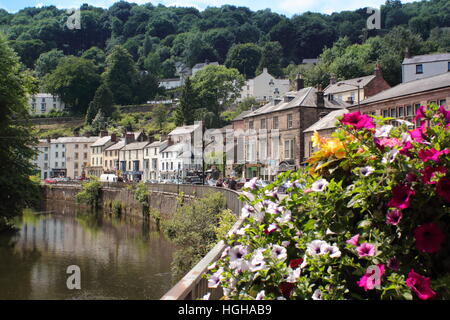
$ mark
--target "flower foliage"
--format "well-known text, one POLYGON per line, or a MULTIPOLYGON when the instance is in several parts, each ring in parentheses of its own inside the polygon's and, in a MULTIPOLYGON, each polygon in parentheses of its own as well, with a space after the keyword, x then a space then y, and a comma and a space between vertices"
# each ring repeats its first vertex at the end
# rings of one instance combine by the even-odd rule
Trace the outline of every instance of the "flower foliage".
POLYGON ((423 124, 413 131, 405 121, 396 126, 384 123, 395 120, 355 113, 344 115, 332 137, 324 138, 315 133, 313 141, 318 150, 309 160, 307 169, 280 174, 274 183, 262 189, 257 187, 255 179, 245 185, 243 198, 247 203, 242 211, 243 227, 225 239, 227 247, 222 256, 210 269, 209 279, 210 287, 223 287, 224 299, 450 299, 450 242, 448 238, 450 226, 449 196, 450 192, 449 152, 450 148, 449 126, 449 113, 442 107, 430 105, 421 107, 416 118, 423 124), (283 185, 286 195, 276 192, 283 185))

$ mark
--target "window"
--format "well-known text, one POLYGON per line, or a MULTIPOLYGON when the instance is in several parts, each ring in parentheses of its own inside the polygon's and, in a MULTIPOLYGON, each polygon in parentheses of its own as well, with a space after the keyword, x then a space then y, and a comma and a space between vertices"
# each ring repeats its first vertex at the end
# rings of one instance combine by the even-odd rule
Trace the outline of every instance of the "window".
POLYGON ((56 144, 56 148, 60 147, 59 146, 59 144, 56 144))
POLYGON ((61 165, 62 168, 66 167, 65 166, 65 162, 62 162, 61 165))
POLYGON ((261 119, 260 122, 261 129, 266 129, 266 119, 261 119))
POLYGON ((173 162, 171 162, 171 167, 170 165, 172 171, 173 169, 173 162))
POLYGON ((396 108, 392 108, 391 110, 390 108, 390 117, 392 117, 396 118, 397 116, 397 110, 396 108))
POLYGON ((440 100, 439 103, 440 106, 446 106, 446 99, 442 100, 440 100))
POLYGON ((85 152, 83 155, 83 159, 87 159, 87 155, 89 155, 85 152))
POLYGON ((77 144, 75 144, 75 149, 78 149, 79 145, 77 144))
POLYGON ((66 157, 65 156, 65 152, 62 152, 62 158, 66 157))
POLYGON ((249 129, 253 129, 254 128, 253 121, 254 120, 250 120, 248 123, 249 129))
POLYGON ((448 70, 450 73, 450 62, 448 62, 448 70))
POLYGON ((74 168, 77 169, 79 168, 79 166, 78 162, 75 162, 74 164, 74 168))
POLYGON ((279 127, 279 120, 277 116, 273 118, 273 129, 278 129, 279 127))
POLYGON ((88 146, 87 144, 84 144, 84 147, 85 149, 89 147, 88 146))
POLYGON ((74 176, 77 177, 78 177, 78 171, 74 171, 74 176))
POLYGON ((287 117, 287 128, 292 128, 293 126, 293 116, 292 114, 288 114, 287 117))
POLYGON ((55 162, 55 168, 58 168, 58 162, 55 162))
POLYGON ((416 74, 423 74, 423 66, 422 64, 418 64, 417 66, 416 64, 416 74))
POLYGON ((78 159, 78 153, 75 153, 75 159, 78 159))
POLYGON ((46 105, 47 104, 43 103, 41 105, 41 112, 46 112, 46 105))
POLYGON ((399 107, 398 111, 398 115, 399 117, 403 117, 405 116, 404 111, 404 107, 402 106, 403 107, 399 107))
POLYGON ((293 157, 293 140, 285 140, 285 159, 292 159, 293 157))
POLYGON ((157 150, 158 149, 154 148, 154 155, 157 155, 157 150))
POLYGON ((55 152, 55 158, 58 158, 58 152, 55 152))
POLYGON ((48 160, 48 154, 44 154, 44 160, 48 160))
POLYGON ((411 105, 408 105, 406 108, 406 115, 409 116, 413 116, 413 109, 411 105))

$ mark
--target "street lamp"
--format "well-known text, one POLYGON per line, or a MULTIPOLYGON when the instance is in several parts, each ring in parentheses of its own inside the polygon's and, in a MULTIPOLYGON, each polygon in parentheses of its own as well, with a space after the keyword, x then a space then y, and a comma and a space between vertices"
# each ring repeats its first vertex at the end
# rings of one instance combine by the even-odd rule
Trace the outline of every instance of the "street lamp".
POLYGON ((360 88, 359 84, 357 85, 344 82, 341 82, 336 85, 338 86, 347 85, 355 87, 358 89, 358 101, 357 103, 358 109, 360 112, 360 92, 361 86, 360 88))

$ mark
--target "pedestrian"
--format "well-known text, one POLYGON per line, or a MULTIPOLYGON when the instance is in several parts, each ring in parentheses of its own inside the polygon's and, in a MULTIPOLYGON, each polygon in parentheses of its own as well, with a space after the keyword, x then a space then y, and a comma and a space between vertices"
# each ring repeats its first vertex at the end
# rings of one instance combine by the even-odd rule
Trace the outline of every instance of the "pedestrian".
POLYGON ((223 182, 221 178, 219 178, 216 182, 216 187, 223 187, 223 182))
POLYGON ((228 187, 228 188, 232 190, 236 190, 237 189, 236 185, 237 187, 237 182, 235 180, 234 176, 229 180, 228 187))

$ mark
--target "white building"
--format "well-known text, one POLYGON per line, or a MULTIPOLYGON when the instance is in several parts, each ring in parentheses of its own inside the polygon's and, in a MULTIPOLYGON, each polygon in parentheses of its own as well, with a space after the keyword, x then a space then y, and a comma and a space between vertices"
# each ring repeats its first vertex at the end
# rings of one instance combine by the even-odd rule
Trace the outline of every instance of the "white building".
POLYGON ((417 80, 434 76, 445 73, 450 72, 450 53, 446 53, 442 54, 433 54, 408 57, 403 60, 402 67, 402 82, 405 83, 417 80))
POLYGON ((253 97, 258 101, 270 101, 283 95, 289 91, 290 87, 290 83, 289 79, 277 79, 268 73, 267 68, 264 68, 262 73, 254 78, 253 79, 247 80, 241 91, 241 95, 238 101, 241 101, 246 98, 253 97))
POLYGON ((50 145, 50 168, 51 172, 50 173, 50 177, 66 177, 67 173, 66 162, 66 146, 64 142, 64 138, 59 138, 57 139, 52 139, 50 145))
POLYGON ((29 97, 30 114, 35 115, 46 114, 53 110, 60 111, 64 111, 68 107, 64 103, 58 96, 54 96, 49 93, 38 93, 29 97))
POLYGON ((192 76, 193 76, 199 71, 208 65, 221 65, 217 62, 210 62, 207 60, 203 63, 199 63, 195 65, 194 66, 192 69, 192 76))
POLYGON ((34 147, 37 152, 38 152, 33 160, 33 163, 40 176, 40 179, 46 179, 50 177, 50 141, 44 139, 40 139, 38 144, 34 147))
POLYGON ((156 141, 147 145, 144 149, 144 181, 151 180, 160 180, 160 151, 165 149, 168 145, 168 140, 163 141, 156 141))
POLYGON ((181 179, 183 176, 183 160, 182 156, 184 152, 184 143, 177 143, 169 146, 160 152, 160 166, 159 170, 161 179, 181 179))
POLYGON ((130 181, 142 181, 144 173, 143 167, 144 161, 144 148, 150 143, 147 141, 142 142, 135 142, 127 143, 119 152, 119 157, 120 169, 121 175, 125 178, 130 181))
POLYGON ((180 87, 181 86, 184 84, 181 78, 169 78, 165 79, 161 79, 159 82, 159 87, 162 87, 168 90, 180 87))

